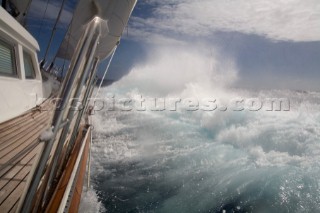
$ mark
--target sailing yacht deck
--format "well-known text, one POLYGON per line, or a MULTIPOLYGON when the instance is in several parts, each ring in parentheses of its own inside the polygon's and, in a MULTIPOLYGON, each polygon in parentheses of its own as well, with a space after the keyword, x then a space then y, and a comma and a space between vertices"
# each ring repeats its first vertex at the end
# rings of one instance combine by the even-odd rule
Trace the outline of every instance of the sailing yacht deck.
POLYGON ((19 205, 19 201, 25 190, 28 180, 32 173, 32 169, 42 149, 43 143, 39 143, 39 137, 42 132, 47 129, 52 115, 52 110, 50 110, 51 100, 49 99, 41 105, 16 118, 0 124, 0 208, 1 212, 15 212, 19 205))
MULTIPOLYGON (((96 80, 97 68, 100 62, 111 55, 110 63, 135 5, 137 0, 126 0, 92 1, 80 0, 77 4, 66 35, 55 57, 69 61, 70 65, 60 86, 58 99, 61 100, 61 105, 57 111, 50 107, 56 105, 49 99, 40 106, 36 106, 37 101, 47 97, 48 91, 39 67, 37 53, 40 49, 38 43, 30 33, 16 20, 12 5, 0 7, 0 90, 0 109, 1 113, 0 120, 0 212, 47 212, 77 211, 79 203, 83 178, 87 162, 86 158, 91 137, 91 124, 88 120, 88 105, 94 89, 96 80), (39 137, 49 126, 53 126, 53 132, 46 142, 40 142, 39 137), (80 104, 76 100, 81 101, 82 111, 78 111, 80 104), (72 198, 71 202, 67 201, 72 198)), ((42 62, 48 62, 46 57, 55 35, 53 30, 42 62)), ((63 1, 54 29, 59 22, 64 3, 63 1)), ((14 3, 23 7, 28 4, 15 0, 14 3)), ((49 70, 54 69, 50 64, 49 70)))

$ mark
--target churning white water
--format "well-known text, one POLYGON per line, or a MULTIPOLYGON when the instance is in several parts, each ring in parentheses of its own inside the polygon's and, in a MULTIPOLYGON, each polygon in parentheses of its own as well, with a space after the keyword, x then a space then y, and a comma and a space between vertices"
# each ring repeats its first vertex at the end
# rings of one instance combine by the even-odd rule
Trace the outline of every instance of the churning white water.
POLYGON ((170 51, 170 55, 166 54, 169 50, 165 49, 156 52, 146 63, 135 66, 129 75, 109 87, 103 88, 100 94, 101 98, 118 100, 122 98, 133 98, 132 104, 141 96, 145 99, 146 110, 123 110, 122 101, 116 102, 115 110, 102 110, 95 113, 94 120, 94 140, 92 150, 92 188, 82 197, 81 212, 164 212, 168 213, 207 212, 320 212, 320 93, 283 90, 263 90, 257 91, 233 88, 233 84, 237 78, 236 64, 227 59, 213 61, 212 55, 207 56, 198 52, 175 49, 170 51), (216 99, 217 108, 213 111, 191 110, 181 103, 176 111, 171 110, 153 110, 147 107, 151 98, 168 99, 175 97, 184 100, 190 98, 201 100, 208 98, 216 99), (282 99, 289 100, 290 108, 284 105, 280 111, 266 109, 252 110, 248 108, 241 110, 226 109, 219 106, 235 99, 256 100, 282 99))

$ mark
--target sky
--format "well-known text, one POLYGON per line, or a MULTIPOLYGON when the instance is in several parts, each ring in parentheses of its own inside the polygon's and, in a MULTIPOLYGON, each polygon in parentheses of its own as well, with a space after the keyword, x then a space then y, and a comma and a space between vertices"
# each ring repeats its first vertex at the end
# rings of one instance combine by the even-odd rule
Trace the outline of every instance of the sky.
MULTIPOLYGON (((152 58, 157 57, 156 52, 160 49, 166 50, 165 55, 179 54, 176 50, 191 52, 197 57, 197 53, 206 55, 224 63, 232 63, 236 67, 237 75, 237 81, 236 86, 242 87, 310 90, 320 90, 319 82, 320 76, 320 2, 316 0, 139 0, 123 36, 121 44, 116 53, 107 76, 108 79, 119 80, 140 64, 145 64, 152 58)), ((33 0, 27 20, 27 27, 39 42, 42 50, 47 46, 50 31, 62 0, 33 0)), ((71 19, 76 0, 68 0, 66 4, 53 46, 50 51, 49 57, 53 57, 71 19)), ((98 73, 101 77, 103 70, 102 65, 98 73)), ((43 57, 43 51, 39 54, 39 58, 43 57)))

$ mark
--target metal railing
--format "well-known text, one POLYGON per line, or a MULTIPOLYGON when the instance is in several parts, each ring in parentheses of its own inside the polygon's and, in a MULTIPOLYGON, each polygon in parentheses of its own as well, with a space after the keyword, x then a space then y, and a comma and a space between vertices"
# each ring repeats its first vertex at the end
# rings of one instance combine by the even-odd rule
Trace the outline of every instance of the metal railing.
MULTIPOLYGON (((47 202, 48 193, 51 187, 52 181, 55 175, 55 172, 46 173, 47 178, 43 178, 42 183, 41 180, 47 167, 51 169, 51 170, 56 172, 57 162, 65 141, 59 140, 58 146, 53 156, 53 160, 49 165, 48 162, 52 149, 61 130, 62 132, 68 131, 71 121, 72 117, 68 107, 72 96, 75 97, 79 97, 81 89, 83 88, 85 81, 89 73, 92 63, 96 47, 98 43, 100 34, 99 27, 100 22, 98 18, 94 18, 87 26, 77 46, 74 56, 71 61, 69 70, 65 80, 62 86, 60 95, 61 101, 61 105, 60 109, 56 111, 52 125, 54 127, 53 132, 53 136, 50 140, 45 142, 45 148, 41 155, 40 160, 33 175, 27 194, 22 206, 22 212, 31 212, 32 208, 37 210, 38 206, 33 206, 34 202, 40 182, 42 187, 44 187, 44 195, 37 196, 42 200, 36 202, 42 206, 47 202), (67 122, 61 129, 61 124, 67 122)), ((64 134, 60 137, 64 138, 64 134)))

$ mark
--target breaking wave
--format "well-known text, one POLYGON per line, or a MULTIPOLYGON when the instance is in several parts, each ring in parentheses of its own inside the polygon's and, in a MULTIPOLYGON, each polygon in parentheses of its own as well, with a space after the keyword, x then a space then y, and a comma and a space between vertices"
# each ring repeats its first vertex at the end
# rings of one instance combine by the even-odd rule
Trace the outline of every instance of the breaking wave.
POLYGON ((267 110, 251 111, 247 110, 239 111, 224 110, 204 111, 189 111, 185 110, 169 111, 138 111, 104 110, 97 112, 94 118, 94 140, 92 150, 93 157, 91 178, 94 189, 99 196, 90 191, 95 207, 98 200, 103 207, 102 212, 299 212, 320 212, 320 206, 320 93, 284 90, 250 90, 234 88, 233 84, 237 79, 237 67, 232 61, 209 53, 200 53, 194 50, 179 48, 169 50, 165 48, 155 52, 147 63, 138 65, 124 79, 102 90, 101 97, 132 97, 137 94, 146 97, 173 97, 186 98, 190 97, 203 98, 214 97, 225 102, 233 98, 285 98, 290 100, 290 110, 283 111, 267 110))

